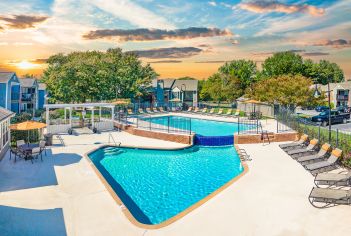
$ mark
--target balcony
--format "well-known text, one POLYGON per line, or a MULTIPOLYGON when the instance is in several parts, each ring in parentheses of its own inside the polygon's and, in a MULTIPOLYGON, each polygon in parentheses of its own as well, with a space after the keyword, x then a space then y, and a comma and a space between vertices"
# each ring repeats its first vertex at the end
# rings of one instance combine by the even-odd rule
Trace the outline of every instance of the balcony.
POLYGON ((348 95, 337 95, 337 100, 341 100, 346 101, 350 98, 349 97, 348 95))
POLYGON ((35 94, 22 94, 21 99, 22 101, 26 102, 30 102, 34 101, 35 96, 33 95, 35 94))

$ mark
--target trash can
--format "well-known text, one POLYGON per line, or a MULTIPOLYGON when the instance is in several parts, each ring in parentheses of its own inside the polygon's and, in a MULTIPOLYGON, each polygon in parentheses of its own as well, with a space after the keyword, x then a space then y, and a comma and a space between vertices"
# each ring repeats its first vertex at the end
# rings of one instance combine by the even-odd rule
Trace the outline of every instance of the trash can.
POLYGON ((53 140, 53 134, 49 133, 47 134, 44 135, 44 136, 46 144, 46 146, 52 146, 53 140))

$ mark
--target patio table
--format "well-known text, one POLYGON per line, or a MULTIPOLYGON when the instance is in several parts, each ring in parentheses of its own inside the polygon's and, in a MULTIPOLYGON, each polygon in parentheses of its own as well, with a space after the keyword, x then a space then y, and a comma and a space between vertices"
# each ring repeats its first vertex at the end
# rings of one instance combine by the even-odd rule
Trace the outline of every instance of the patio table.
POLYGON ((25 159, 27 160, 29 155, 32 153, 33 148, 38 147, 39 147, 39 144, 24 144, 18 147, 22 150, 25 155, 25 159))

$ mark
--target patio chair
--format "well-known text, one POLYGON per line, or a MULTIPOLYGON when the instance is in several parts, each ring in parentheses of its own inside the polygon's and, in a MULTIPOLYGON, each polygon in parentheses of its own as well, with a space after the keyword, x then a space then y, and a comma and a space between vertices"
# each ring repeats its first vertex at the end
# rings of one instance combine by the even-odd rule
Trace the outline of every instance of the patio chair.
POLYGON ((230 107, 224 115, 225 116, 231 116, 232 114, 232 110, 230 107))
POLYGON ((200 112, 203 114, 206 114, 207 112, 207 108, 202 108, 204 109, 200 112))
POLYGON ((41 161, 43 161, 42 156, 42 152, 40 147, 36 147, 34 148, 33 148, 31 153, 32 154, 28 155, 27 159, 30 159, 33 164, 33 159, 38 159, 40 155, 41 159, 41 161))
POLYGON ((337 168, 337 162, 339 158, 340 158, 342 154, 342 150, 338 149, 334 149, 331 154, 329 158, 326 161, 322 161, 310 164, 305 165, 304 168, 309 171, 314 175, 318 174, 319 173, 326 172, 337 168))
POLYGON ((350 186, 351 184, 351 171, 343 171, 339 173, 329 173, 331 172, 325 173, 320 173, 315 176, 314 182, 317 187, 319 187, 323 185, 325 185, 329 187, 332 186, 350 186))
POLYGON ((301 156, 305 154, 309 154, 313 153, 318 146, 319 140, 317 139, 312 139, 309 144, 306 148, 301 148, 290 150, 287 151, 287 155, 288 154, 294 159, 301 156))
POLYGON ((313 155, 309 155, 297 158, 297 161, 304 165, 320 161, 325 158, 326 155, 330 149, 331 145, 327 143, 324 143, 318 153, 313 155))
POLYGON ((24 140, 17 140, 16 143, 17 148, 18 148, 26 143, 25 142, 24 140))
POLYGON ((9 159, 11 160, 12 159, 12 155, 14 155, 14 162, 18 161, 17 160, 17 157, 24 158, 25 158, 25 156, 23 152, 18 148, 12 147, 10 145, 10 153, 9 157, 10 155, 9 159))
POLYGON ((210 108, 212 109, 208 112, 210 113, 205 114, 208 115, 213 115, 215 110, 215 108, 210 108))
POLYGON ((39 142, 39 146, 41 150, 41 152, 45 151, 45 157, 47 155, 46 152, 46 142, 43 140, 39 142))
POLYGON ((187 111, 188 112, 192 112, 192 107, 189 107, 187 111))
POLYGON ((155 113, 159 113, 160 112, 156 109, 158 108, 150 108, 151 112, 155 113))
POLYGON ((308 198, 311 205, 317 208, 325 208, 338 205, 350 205, 351 203, 351 189, 347 190, 339 189, 321 188, 313 187, 310 194, 308 198), (320 205, 315 204, 320 202, 320 205))
POLYGON ((308 139, 308 135, 305 134, 301 136, 300 139, 291 143, 283 144, 279 145, 279 147, 283 149, 284 151, 284 149, 288 149, 297 147, 304 146, 304 145, 307 141, 308 139))

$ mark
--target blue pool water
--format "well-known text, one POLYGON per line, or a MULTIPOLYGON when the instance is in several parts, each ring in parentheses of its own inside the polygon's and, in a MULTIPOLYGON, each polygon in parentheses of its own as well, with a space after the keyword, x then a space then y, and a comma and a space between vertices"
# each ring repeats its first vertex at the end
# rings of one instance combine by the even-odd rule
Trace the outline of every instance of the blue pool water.
POLYGON ((233 147, 207 147, 195 146, 187 149, 170 151, 166 150, 155 150, 124 148, 108 147, 102 148, 90 154, 89 157, 123 202, 123 203, 138 221, 145 224, 158 224, 178 214, 213 192, 225 184, 243 171, 238 155, 233 147))
MULTIPOLYGON (((190 130, 195 133, 199 135, 206 136, 227 136, 232 135, 239 130, 247 130, 250 126, 242 124, 238 127, 238 123, 232 122, 225 122, 217 121, 202 119, 191 118, 176 116, 163 116, 161 117, 153 117, 150 122, 165 126, 169 125, 172 127, 184 130, 190 130)), ((151 120, 148 117, 147 120, 151 120)))

